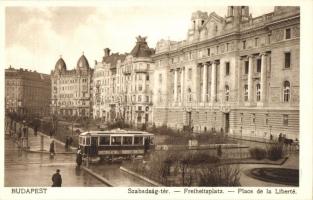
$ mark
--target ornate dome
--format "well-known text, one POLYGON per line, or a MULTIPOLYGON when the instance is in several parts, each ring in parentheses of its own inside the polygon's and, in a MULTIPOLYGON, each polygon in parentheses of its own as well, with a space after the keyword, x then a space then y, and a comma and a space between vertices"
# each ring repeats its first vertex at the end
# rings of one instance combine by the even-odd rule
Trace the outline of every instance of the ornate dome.
POLYGON ((56 63, 55 66, 55 70, 60 70, 61 71, 66 70, 66 64, 62 57, 60 55, 60 57, 56 63))
POLYGON ((77 69, 82 68, 89 68, 89 64, 87 59, 84 55, 84 53, 79 59, 77 63, 77 69))

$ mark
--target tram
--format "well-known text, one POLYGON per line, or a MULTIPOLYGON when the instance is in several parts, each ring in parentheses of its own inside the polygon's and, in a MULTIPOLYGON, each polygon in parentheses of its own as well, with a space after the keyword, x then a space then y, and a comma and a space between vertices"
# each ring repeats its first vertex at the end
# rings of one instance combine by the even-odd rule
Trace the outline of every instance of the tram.
POLYGON ((150 133, 141 131, 130 131, 119 129, 113 129, 115 130, 103 131, 92 131, 84 132, 79 135, 79 146, 82 154, 90 157, 97 158, 97 157, 102 159, 107 158, 111 159, 114 157, 128 157, 142 155, 146 153, 149 150, 154 148, 154 135, 150 133))

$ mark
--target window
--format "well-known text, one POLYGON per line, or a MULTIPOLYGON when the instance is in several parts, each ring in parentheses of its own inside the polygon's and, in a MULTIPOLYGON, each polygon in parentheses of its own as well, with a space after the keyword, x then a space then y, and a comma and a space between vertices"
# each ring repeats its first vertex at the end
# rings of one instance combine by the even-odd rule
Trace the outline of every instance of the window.
POLYGON ((248 74, 249 70, 249 61, 245 61, 244 64, 245 62, 245 74, 248 74))
POLYGON ((123 139, 123 145, 132 145, 132 137, 126 136, 124 136, 123 139))
POLYGON ((261 88, 259 82, 256 86, 256 97, 257 101, 260 101, 261 88))
POLYGON ((142 106, 138 106, 138 111, 142 111, 142 106))
POLYGON ((257 72, 260 73, 261 71, 261 59, 257 59, 257 72))
POLYGON ((192 89, 188 88, 188 101, 191 102, 192 101, 192 97, 191 90, 192 89))
POLYGON ((162 81, 162 74, 159 74, 159 82, 161 85, 162 81))
POLYGON ((291 62, 290 63, 291 59, 291 53, 290 52, 286 52, 285 55, 285 68, 290 68, 291 62))
POLYGON ((244 101, 248 101, 248 85, 246 85, 248 84, 244 85, 244 101))
POLYGON ((246 41, 242 41, 242 48, 245 49, 246 49, 246 41))
POLYGON ((99 144, 102 145, 109 145, 110 143, 110 137, 108 136, 104 136, 100 137, 100 139, 99 144))
POLYGON ((188 70, 188 80, 191 80, 192 76, 192 69, 190 67, 188 70))
POLYGON ((211 55, 210 50, 210 48, 208 48, 207 51, 207 55, 210 56, 211 55))
POLYGON ((229 101, 229 87, 227 84, 225 87, 225 100, 228 101, 229 101))
POLYGON ((283 116, 283 124, 284 126, 288 126, 288 116, 289 115, 285 114, 283 116))
POLYGON ((255 47, 259 46, 258 45, 259 38, 255 38, 255 47))
POLYGON ((146 96, 146 102, 149 102, 149 96, 146 96))
POLYGON ((226 62, 226 66, 225 73, 226 71, 226 76, 230 74, 230 62, 226 62))
POLYGON ((229 51, 229 43, 226 43, 226 51, 229 51))
POLYGON ((138 87, 138 90, 141 91, 142 91, 142 87, 141 83, 138 87))
POLYGON ((266 114, 265 117, 265 125, 268 125, 269 119, 268 121, 269 115, 270 114, 266 114))
POLYGON ((138 102, 141 102, 141 95, 138 95, 138 102))
POLYGON ((289 102, 290 98, 290 82, 289 81, 285 81, 284 83, 283 96, 283 101, 285 102, 289 102))
POLYGON ((111 144, 114 145, 121 145, 121 136, 114 136, 116 137, 111 137, 111 144))
POLYGON ((243 113, 240 113, 240 122, 242 125, 243 121, 243 113))
POLYGON ((216 46, 216 54, 218 54, 219 50, 219 46, 216 46))
POLYGON ((252 123, 255 124, 256 120, 256 116, 253 112, 252 117, 252 123))
POLYGON ((285 39, 290 39, 291 37, 291 29, 289 28, 288 27, 285 31, 285 39))
POLYGON ((143 145, 143 137, 141 136, 135 136, 134 139, 134 145, 143 145))
POLYGON ((141 74, 138 74, 138 80, 142 80, 142 78, 141 74))
POLYGON ((149 81, 149 74, 146 75, 146 80, 149 81))

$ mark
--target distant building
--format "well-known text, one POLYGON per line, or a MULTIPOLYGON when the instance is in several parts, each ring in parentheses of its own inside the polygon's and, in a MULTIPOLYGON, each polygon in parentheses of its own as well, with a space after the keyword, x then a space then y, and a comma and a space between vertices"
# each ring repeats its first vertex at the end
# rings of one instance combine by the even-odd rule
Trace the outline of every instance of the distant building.
POLYGON ((105 122, 112 122, 120 119, 135 125, 139 125, 152 123, 152 86, 153 64, 151 56, 154 52, 154 50, 148 47, 145 37, 139 36, 135 45, 130 54, 110 54, 110 49, 105 49, 105 55, 103 58, 102 62, 98 62, 95 67, 94 80, 94 118, 100 118, 105 122))
POLYGON ((57 61, 55 65, 55 69, 51 73, 51 96, 52 96, 50 105, 51 113, 65 116, 92 117, 92 101, 91 103, 92 88, 91 88, 93 69, 90 68, 87 58, 83 54, 77 61, 76 69, 68 70, 65 61, 61 58, 57 61))
POLYGON ((298 138, 299 130, 299 71, 300 11, 299 7, 275 7, 274 12, 253 18, 249 12, 249 6, 229 6, 226 18, 222 17, 213 12, 209 15, 205 12, 198 11, 192 14, 191 21, 191 27, 188 31, 187 39, 179 42, 162 40, 157 43, 156 52, 152 57, 155 62, 153 100, 153 120, 158 126, 165 125, 179 129, 192 126, 195 132, 220 131, 239 136, 245 136, 269 139, 270 135, 277 136, 281 133, 292 139, 298 138))
POLYGON ((21 68, 19 69, 15 69, 11 67, 5 70, 5 108, 6 112, 15 112, 19 114, 34 116, 45 116, 49 114, 49 104, 51 97, 51 93, 50 76, 46 74, 42 74, 35 71, 26 70, 21 68))

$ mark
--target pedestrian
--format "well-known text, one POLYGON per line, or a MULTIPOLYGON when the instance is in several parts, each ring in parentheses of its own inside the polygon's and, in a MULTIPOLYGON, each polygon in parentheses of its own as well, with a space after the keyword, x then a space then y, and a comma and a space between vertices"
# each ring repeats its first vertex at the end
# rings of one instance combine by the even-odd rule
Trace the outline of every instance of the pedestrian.
POLYGON ((81 167, 80 166, 82 163, 82 156, 81 151, 82 150, 78 149, 77 153, 76 157, 77 155, 76 159, 77 167, 81 167))
POLYGON ((60 174, 60 170, 58 169, 57 169, 55 174, 53 174, 52 179, 52 183, 53 181, 52 187, 61 187, 62 183, 62 178, 60 174))
POLYGON ((50 149, 49 150, 50 154, 50 158, 54 158, 53 157, 55 154, 55 147, 53 139, 52 142, 50 144, 50 149))
POLYGON ((71 146, 73 142, 73 139, 70 135, 69 140, 69 146, 71 146))

